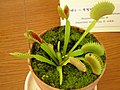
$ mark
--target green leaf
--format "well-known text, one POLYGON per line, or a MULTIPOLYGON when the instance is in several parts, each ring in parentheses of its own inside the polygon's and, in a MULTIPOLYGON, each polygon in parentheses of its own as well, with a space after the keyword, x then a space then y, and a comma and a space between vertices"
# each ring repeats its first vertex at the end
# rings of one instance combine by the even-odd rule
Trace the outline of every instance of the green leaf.
POLYGON ((60 85, 62 85, 63 80, 62 67, 63 66, 57 66, 57 71, 59 72, 60 80, 60 85))
POLYGON ((13 52, 15 53, 11 53, 9 54, 17 57, 20 58, 34 58, 39 61, 47 63, 51 65, 56 66, 56 64, 48 59, 40 55, 35 55, 27 53, 13 52))
POLYGON ((59 5, 58 7, 57 10, 58 8, 58 12, 59 16, 63 19, 67 17, 66 16, 63 10, 59 5))
POLYGON ((100 56, 104 55, 104 49, 99 43, 95 42, 89 42, 85 44, 81 47, 81 51, 82 49, 85 53, 90 52, 94 53, 100 56))
POLYGON ((69 54, 70 58, 71 57, 79 56, 85 53, 80 49, 78 49, 74 51, 69 54))
POLYGON ((103 62, 101 58, 97 55, 92 53, 89 53, 85 55, 85 59, 91 67, 94 74, 99 75, 102 73, 103 67, 103 62))
POLYGON ((70 18, 69 17, 69 7, 66 5, 65 4, 64 10, 65 16, 66 14, 66 19, 70 18))
POLYGON ((67 54, 66 53, 67 48, 70 36, 70 24, 69 20, 66 20, 65 33, 64 43, 63 50, 63 55, 67 54))
POLYGON ((10 55, 20 58, 33 58, 34 56, 28 53, 26 53, 14 52, 15 53, 10 53, 10 55))
POLYGON ((34 55, 34 59, 35 58, 39 61, 47 63, 51 65, 56 66, 56 64, 48 59, 40 55, 34 55))
POLYGON ((43 41, 42 40, 37 33, 33 32, 32 30, 28 30, 25 34, 24 32, 24 35, 28 40, 39 43, 40 45, 43 41))
POLYGON ((78 70, 85 72, 87 71, 87 69, 85 65, 84 66, 84 62, 83 64, 79 59, 73 57, 69 57, 70 63, 75 66, 78 70))
POLYGON ((54 55, 51 51, 47 44, 46 43, 42 43, 41 46, 42 49, 53 59, 56 64, 58 64, 58 62, 54 55))
POLYGON ((102 16, 112 14, 115 8, 115 7, 112 3, 105 1, 106 2, 101 2, 95 5, 92 9, 90 13, 91 18, 96 19, 94 20, 99 20, 102 16))
POLYGON ((69 7, 66 5, 65 4, 64 11, 59 5, 57 9, 58 9, 58 13, 61 18, 63 19, 65 19, 63 18, 68 19, 69 15, 69 7))

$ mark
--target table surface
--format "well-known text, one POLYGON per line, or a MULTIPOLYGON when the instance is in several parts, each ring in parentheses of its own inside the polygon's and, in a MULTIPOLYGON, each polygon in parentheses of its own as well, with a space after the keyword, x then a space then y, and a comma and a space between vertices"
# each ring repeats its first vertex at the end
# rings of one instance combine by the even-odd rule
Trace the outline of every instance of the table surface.
MULTIPOLYGON (((26 39, 24 38, 23 34, 26 30, 26 26, 30 29, 34 30, 39 33, 43 31, 53 27, 59 25, 59 19, 56 8, 59 3, 58 2, 60 1, 56 0, 26 0, 24 3, 24 0, 1 0, 0 3, 0 90, 23 90, 24 86, 24 82, 27 74, 28 74, 29 70, 27 64, 27 60, 23 59, 19 59, 9 55, 10 52, 20 51, 21 52, 27 52, 28 48, 28 43, 26 39), (26 11, 26 16, 27 16, 25 20, 25 9, 26 11)), ((106 49, 107 57, 107 67, 105 73, 101 79, 98 85, 98 90, 120 90, 120 64, 120 33, 117 33, 107 32, 105 33, 95 33, 98 39, 102 42, 106 49)))

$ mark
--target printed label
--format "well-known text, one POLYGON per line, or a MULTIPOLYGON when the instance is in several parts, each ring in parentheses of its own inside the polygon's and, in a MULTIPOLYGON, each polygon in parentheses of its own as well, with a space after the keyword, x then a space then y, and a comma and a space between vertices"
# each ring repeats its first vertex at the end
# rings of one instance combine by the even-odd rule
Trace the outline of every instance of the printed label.
MULTIPOLYGON (((92 18, 91 20, 89 13, 90 15, 90 11, 92 7, 93 6, 99 2, 101 1, 105 1, 103 0, 81 0, 83 1, 75 0, 60 0, 60 6, 63 7, 66 5, 68 5, 70 9, 70 15, 69 19, 71 23, 72 26, 76 26, 86 29, 93 20, 92 18)), ((120 1, 118 0, 110 0, 110 2, 111 2, 115 5, 115 9, 112 15, 107 15, 101 18, 97 23, 94 29, 92 29, 92 32, 120 32, 120 1)), ((63 20, 61 20, 61 25, 65 25, 65 21, 63 20)))

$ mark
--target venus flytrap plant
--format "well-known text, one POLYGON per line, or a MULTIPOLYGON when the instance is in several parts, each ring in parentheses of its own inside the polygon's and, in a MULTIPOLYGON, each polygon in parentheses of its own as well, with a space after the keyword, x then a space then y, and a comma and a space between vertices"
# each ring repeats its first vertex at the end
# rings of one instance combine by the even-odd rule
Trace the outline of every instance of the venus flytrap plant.
POLYGON ((102 2, 95 5, 92 9, 90 13, 91 18, 93 18, 94 19, 92 23, 90 24, 81 37, 69 52, 70 53, 75 49, 84 38, 96 24, 98 20, 102 17, 106 15, 108 15, 112 14, 115 8, 113 4, 109 2, 105 1, 106 2, 102 2))
POLYGON ((64 43, 63 50, 63 55, 67 54, 66 53, 67 48, 70 36, 70 21, 68 20, 69 16, 69 7, 67 5, 64 7, 64 11, 59 5, 58 7, 58 11, 59 15, 62 19, 66 19, 65 33, 64 43))
POLYGON ((27 39, 31 41, 36 42, 41 45, 39 47, 51 57, 49 59, 40 55, 37 54, 37 55, 26 53, 18 53, 20 52, 10 53, 10 54, 17 57, 22 58, 34 58, 39 61, 42 62, 49 64, 55 67, 56 69, 59 73, 59 81, 60 85, 62 85, 63 79, 63 74, 62 67, 68 64, 69 63, 75 66, 78 70, 84 72, 84 74, 87 70, 87 68, 84 62, 88 63, 91 67, 94 74, 99 75, 101 74, 104 66, 101 57, 102 56, 105 54, 104 47, 103 49, 102 45, 97 42, 89 42, 85 44, 81 47, 78 49, 76 49, 76 48, 89 32, 95 25, 97 22, 102 16, 112 14, 113 10, 114 10, 114 6, 112 3, 106 2, 101 2, 93 7, 90 13, 91 18, 95 19, 93 21, 88 27, 80 38, 71 49, 71 50, 67 52, 68 44, 69 46, 70 34, 70 29, 71 31, 70 22, 68 19, 69 17, 69 7, 66 5, 63 10, 59 5, 58 7, 58 11, 59 15, 61 18, 66 20, 65 31, 64 40, 64 44, 61 49, 61 41, 58 41, 57 44, 57 50, 53 47, 55 46, 51 44, 46 42, 36 33, 30 30, 27 31, 24 35, 27 39))

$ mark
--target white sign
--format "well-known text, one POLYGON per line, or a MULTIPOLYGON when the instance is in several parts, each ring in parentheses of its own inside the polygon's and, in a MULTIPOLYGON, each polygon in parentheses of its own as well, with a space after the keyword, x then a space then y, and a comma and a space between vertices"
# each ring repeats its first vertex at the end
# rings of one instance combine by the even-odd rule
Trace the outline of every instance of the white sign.
MULTIPOLYGON (((62 8, 66 5, 68 5, 70 9, 70 14, 69 19, 71 23, 71 26, 76 26, 86 29, 91 22, 94 20, 92 19, 91 19, 89 14, 90 12, 90 10, 92 7, 93 6, 99 2, 103 1, 107 1, 105 0, 60 0, 60 5, 62 8)), ((106 0, 111 2, 115 5, 115 9, 112 15, 108 15, 101 18, 96 25, 94 29, 90 30, 93 32, 120 32, 120 0, 106 0)), ((65 21, 63 20, 61 20, 61 25, 65 25, 65 21)))

